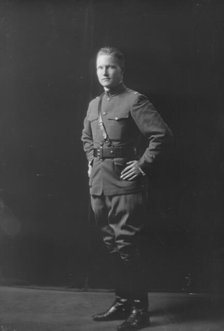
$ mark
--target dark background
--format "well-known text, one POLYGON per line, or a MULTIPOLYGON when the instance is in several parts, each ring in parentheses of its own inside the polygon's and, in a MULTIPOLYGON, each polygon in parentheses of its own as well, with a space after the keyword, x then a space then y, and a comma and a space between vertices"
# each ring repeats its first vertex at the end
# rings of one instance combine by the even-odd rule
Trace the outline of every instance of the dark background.
POLYGON ((224 5, 222 1, 203 0, 193 1, 128 0, 120 1, 38 1, 0 0, 0 280, 0 284, 62 286, 80 288, 111 288, 112 271, 96 230, 89 206, 86 162, 80 139, 83 121, 88 103, 99 91, 95 75, 95 55, 98 48, 105 45, 112 45, 122 49, 128 58, 125 81, 128 86, 148 95, 174 132, 175 139, 172 151, 164 164, 155 172, 153 180, 150 184, 149 225, 145 232, 148 274, 148 286, 150 290, 183 291, 223 291, 224 263, 223 225, 224 133, 223 66, 224 52, 224 5))

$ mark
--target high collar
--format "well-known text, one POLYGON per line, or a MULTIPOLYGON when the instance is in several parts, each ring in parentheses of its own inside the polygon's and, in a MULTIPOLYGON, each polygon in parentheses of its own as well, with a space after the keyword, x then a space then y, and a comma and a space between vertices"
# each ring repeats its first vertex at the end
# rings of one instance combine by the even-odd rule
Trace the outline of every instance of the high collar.
POLYGON ((109 97, 117 95, 123 92, 126 88, 124 84, 122 83, 124 82, 121 83, 115 87, 114 88, 107 90, 109 91, 104 91, 105 95, 109 97))

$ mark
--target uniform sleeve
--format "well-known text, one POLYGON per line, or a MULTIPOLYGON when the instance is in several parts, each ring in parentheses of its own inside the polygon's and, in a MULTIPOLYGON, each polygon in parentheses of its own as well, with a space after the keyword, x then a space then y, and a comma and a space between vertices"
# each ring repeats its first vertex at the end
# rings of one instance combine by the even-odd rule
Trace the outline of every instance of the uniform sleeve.
POLYGON ((139 166, 145 173, 149 174, 156 160, 163 153, 167 146, 170 142, 172 137, 172 133, 169 127, 164 121, 153 105, 146 96, 138 94, 138 97, 131 110, 131 114, 138 128, 143 135, 147 138, 149 142, 143 154, 139 160, 139 166))
POLYGON ((92 132, 90 122, 88 119, 88 115, 90 111, 90 107, 89 107, 85 118, 84 120, 82 133, 81 138, 82 143, 83 141, 83 148, 86 154, 87 159, 89 163, 91 163, 93 159, 93 145, 92 132))

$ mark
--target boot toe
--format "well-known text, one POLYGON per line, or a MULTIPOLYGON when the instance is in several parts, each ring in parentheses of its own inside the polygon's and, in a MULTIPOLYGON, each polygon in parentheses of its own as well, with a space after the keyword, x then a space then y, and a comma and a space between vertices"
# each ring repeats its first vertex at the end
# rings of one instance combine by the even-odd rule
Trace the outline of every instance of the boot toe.
POLYGON ((93 316, 93 320, 96 321, 106 321, 115 320, 124 319, 128 317, 130 313, 130 308, 128 305, 124 305, 117 302, 114 303, 109 309, 102 313, 96 314, 93 316))
POLYGON ((119 331, 130 331, 139 330, 150 325, 149 314, 148 312, 137 311, 133 311, 130 315, 117 329, 119 331))

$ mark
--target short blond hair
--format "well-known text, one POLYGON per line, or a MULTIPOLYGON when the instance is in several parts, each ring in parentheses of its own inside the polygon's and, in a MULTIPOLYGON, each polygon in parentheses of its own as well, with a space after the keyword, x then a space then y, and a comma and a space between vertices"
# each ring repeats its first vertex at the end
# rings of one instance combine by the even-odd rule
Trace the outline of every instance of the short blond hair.
POLYGON ((105 47, 100 48, 98 52, 97 53, 96 59, 101 55, 110 55, 114 57, 118 62, 118 64, 122 70, 123 72, 125 68, 125 61, 124 54, 118 49, 114 47, 107 46, 105 47))

